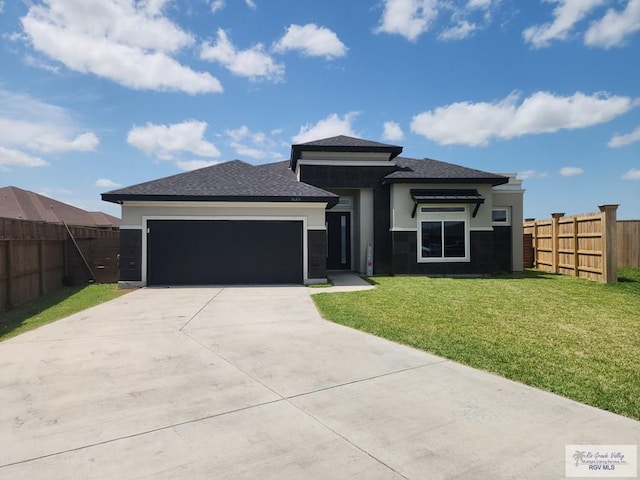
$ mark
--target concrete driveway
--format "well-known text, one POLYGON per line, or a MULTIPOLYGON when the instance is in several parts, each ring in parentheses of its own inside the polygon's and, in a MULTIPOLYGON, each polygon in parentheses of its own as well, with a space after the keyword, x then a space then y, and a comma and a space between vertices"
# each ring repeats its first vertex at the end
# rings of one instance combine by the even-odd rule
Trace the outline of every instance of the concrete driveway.
POLYGON ((565 444, 636 444, 640 438, 640 423, 583 405, 322 320, 312 304, 307 287, 236 287, 143 289, 0 344, 0 479, 357 479, 396 479, 565 478, 565 444))

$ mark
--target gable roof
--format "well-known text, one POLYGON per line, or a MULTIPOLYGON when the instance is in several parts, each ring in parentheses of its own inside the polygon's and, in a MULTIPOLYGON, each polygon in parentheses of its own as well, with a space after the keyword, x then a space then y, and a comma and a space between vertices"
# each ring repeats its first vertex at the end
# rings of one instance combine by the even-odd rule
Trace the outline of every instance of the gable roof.
POLYGON ((399 169, 383 178, 382 184, 397 183, 488 183, 494 186, 508 183, 509 179, 508 177, 449 163, 427 158, 421 159, 415 159, 400 157, 396 157, 396 163, 399 169))
POLYGON ((63 221, 69 225, 104 228, 120 226, 120 219, 102 212, 90 212, 59 201, 39 194, 12 186, 0 188, 0 217, 42 222, 53 223, 62 223, 63 221))
POLYGON ((295 171, 297 162, 300 158, 303 151, 350 152, 362 152, 389 153, 389 160, 398 156, 403 150, 403 146, 392 145, 341 135, 299 144, 294 144, 291 148, 290 167, 292 171, 295 171))
POLYGON ((263 201, 284 202, 301 201, 305 202, 316 201, 326 202, 332 205, 338 202, 338 196, 314 186, 299 182, 295 176, 277 172, 273 169, 254 166, 239 160, 233 160, 227 162, 103 193, 102 200, 117 203, 128 200, 141 200, 160 201, 164 200, 185 201, 263 201))

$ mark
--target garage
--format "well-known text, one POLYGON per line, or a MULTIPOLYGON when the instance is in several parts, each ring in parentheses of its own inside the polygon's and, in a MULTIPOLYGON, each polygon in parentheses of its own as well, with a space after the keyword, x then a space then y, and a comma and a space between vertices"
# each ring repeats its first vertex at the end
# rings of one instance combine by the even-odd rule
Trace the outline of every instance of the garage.
POLYGON ((303 284, 303 222, 297 221, 250 220, 147 220, 147 285, 199 285, 222 284, 303 284))
POLYGON ((103 200, 119 204, 123 207, 119 257, 120 273, 119 284, 124 287, 156 285, 296 284, 326 283, 326 231, 325 212, 339 202, 338 195, 299 181, 286 161, 256 166, 237 160, 233 160, 199 169, 130 186, 102 194, 103 200))

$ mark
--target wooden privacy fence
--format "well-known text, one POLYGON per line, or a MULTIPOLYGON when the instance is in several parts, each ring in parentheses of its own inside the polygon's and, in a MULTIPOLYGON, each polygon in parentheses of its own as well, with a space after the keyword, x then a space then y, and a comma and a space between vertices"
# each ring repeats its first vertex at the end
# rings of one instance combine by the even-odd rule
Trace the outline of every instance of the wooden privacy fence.
POLYGON ((71 241, 68 230, 63 225, 12 219, 0 218, 0 311, 23 303, 43 295, 53 292, 66 284, 81 285, 94 281, 101 283, 117 282, 118 278, 117 256, 119 249, 119 231, 82 227, 68 227, 76 242, 71 241), (82 253, 78 252, 77 245, 82 253))
POLYGON ((575 276, 607 283, 615 283, 617 279, 617 236, 616 215, 618 205, 601 205, 599 213, 565 217, 563 213, 552 213, 552 219, 544 220, 527 220, 524 224, 525 245, 531 245, 530 253, 525 252, 525 258, 531 258, 535 267, 544 271, 575 276))
POLYGON ((640 220, 626 220, 617 222, 617 246, 618 268, 640 268, 640 220))

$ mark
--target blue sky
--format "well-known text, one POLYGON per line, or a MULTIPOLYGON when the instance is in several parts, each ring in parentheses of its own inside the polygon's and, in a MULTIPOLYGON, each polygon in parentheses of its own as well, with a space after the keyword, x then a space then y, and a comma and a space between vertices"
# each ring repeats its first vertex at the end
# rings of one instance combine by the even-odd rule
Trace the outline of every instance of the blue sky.
POLYGON ((524 179, 526 217, 548 218, 551 212, 582 213, 596 211, 600 203, 620 203, 618 218, 640 219, 640 0, 353 0, 0 0, 0 186, 13 185, 85 208, 119 215, 119 207, 100 201, 101 192, 236 158, 255 164, 288 158, 291 144, 342 134, 405 146, 403 155, 416 158, 428 157, 497 173, 516 172, 524 179))

